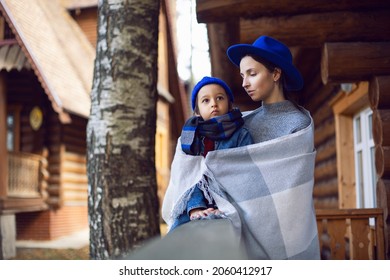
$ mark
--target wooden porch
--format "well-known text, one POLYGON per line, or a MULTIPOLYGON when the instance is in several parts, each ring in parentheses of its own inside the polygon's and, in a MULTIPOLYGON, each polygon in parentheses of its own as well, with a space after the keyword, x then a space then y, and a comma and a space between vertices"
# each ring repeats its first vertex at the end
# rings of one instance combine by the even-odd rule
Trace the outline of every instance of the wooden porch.
POLYGON ((8 185, 6 197, 0 200, 0 213, 15 213, 35 211, 44 210, 48 208, 46 203, 47 195, 46 191, 47 187, 48 174, 47 167, 47 159, 43 156, 33 154, 17 152, 8 152, 8 185))
MULTIPOLYGON (((382 209, 374 208, 376 209, 316 209, 318 233, 322 260, 379 260, 386 259, 383 212, 382 209)), ((238 248, 235 241, 237 237, 234 235, 234 231, 231 224, 228 220, 202 220, 200 221, 193 221, 182 226, 170 234, 159 238, 155 238, 151 240, 141 248, 126 256, 124 259, 179 259, 186 260, 209 259, 246 259, 246 255, 242 248, 238 248), (223 234, 203 234, 206 227, 208 232, 225 233, 223 234), (189 240, 202 240, 202 242, 189 242, 189 240)))
POLYGON ((383 210, 378 208, 371 209, 317 209, 316 212, 318 232, 321 252, 321 259, 340 260, 346 259, 355 260, 365 260, 386 259, 385 244, 383 210))

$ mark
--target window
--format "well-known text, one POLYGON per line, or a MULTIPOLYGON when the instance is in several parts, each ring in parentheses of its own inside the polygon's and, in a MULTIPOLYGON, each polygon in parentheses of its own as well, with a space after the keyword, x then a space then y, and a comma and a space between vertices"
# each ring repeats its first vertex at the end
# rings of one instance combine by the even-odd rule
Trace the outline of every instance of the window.
POLYGON ((355 115, 353 119, 354 137, 355 175, 356 173, 356 204, 357 208, 376 208, 376 177, 374 153, 374 144, 372 132, 372 112, 370 108, 366 108, 355 115))
POLYGON ((20 118, 21 106, 15 105, 10 105, 7 109, 7 115, 6 119, 7 129, 7 150, 11 152, 12 151, 17 152, 19 151, 20 127, 20 118))
POLYGON ((14 151, 15 147, 15 140, 14 142, 15 136, 14 130, 15 124, 15 119, 13 114, 7 114, 7 150, 10 151, 14 151))
POLYGON ((339 208, 344 209, 362 207, 357 205, 357 202, 360 198, 360 191, 358 200, 357 186, 364 188, 364 184, 362 185, 357 184, 358 176, 362 176, 359 179, 366 178, 363 172, 366 172, 367 163, 363 153, 359 154, 355 142, 358 142, 359 137, 363 138, 365 137, 369 138, 371 136, 362 136, 365 131, 365 135, 372 130, 362 128, 361 122, 365 121, 365 125, 370 125, 369 116, 363 117, 360 115, 369 104, 368 93, 368 82, 362 82, 354 86, 350 92, 346 92, 340 91, 330 102, 334 113, 335 121, 337 167, 338 185, 338 196, 339 208), (360 164, 357 164, 358 159, 361 155, 360 164))

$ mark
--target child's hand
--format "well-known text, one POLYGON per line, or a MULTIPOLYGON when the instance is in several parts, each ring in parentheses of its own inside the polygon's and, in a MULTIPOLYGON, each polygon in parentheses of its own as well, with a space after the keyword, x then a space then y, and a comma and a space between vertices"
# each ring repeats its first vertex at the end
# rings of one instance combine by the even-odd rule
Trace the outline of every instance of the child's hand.
POLYGON ((212 214, 216 215, 220 215, 222 212, 217 209, 211 208, 207 208, 209 209, 194 209, 190 211, 190 219, 192 220, 199 219, 203 217, 206 217, 212 214))

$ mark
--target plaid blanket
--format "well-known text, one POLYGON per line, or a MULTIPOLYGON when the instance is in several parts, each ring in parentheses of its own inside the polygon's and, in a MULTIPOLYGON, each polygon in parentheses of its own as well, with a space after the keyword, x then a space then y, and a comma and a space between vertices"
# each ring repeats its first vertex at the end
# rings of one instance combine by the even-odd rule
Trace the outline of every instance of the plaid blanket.
POLYGON ((240 240, 244 245, 250 259, 320 259, 316 221, 312 197, 314 177, 315 150, 313 140, 313 120, 311 125, 304 129, 292 134, 268 141, 247 146, 210 152, 207 157, 186 155, 182 152, 179 140, 171 170, 171 179, 163 202, 162 213, 163 218, 170 227, 174 219, 183 210, 196 183, 207 188, 221 211, 225 213, 235 229, 240 240))

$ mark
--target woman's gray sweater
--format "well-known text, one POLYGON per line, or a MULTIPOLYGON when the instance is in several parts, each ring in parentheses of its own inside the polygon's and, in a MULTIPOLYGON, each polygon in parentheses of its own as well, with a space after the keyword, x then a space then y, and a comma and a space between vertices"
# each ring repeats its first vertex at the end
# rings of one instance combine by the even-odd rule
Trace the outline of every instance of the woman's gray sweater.
POLYGON ((281 102, 269 104, 264 104, 256 110, 244 115, 245 125, 243 126, 247 128, 253 139, 254 143, 258 143, 276 138, 293 133, 309 126, 311 122, 311 118, 290 101, 286 100, 281 102))

